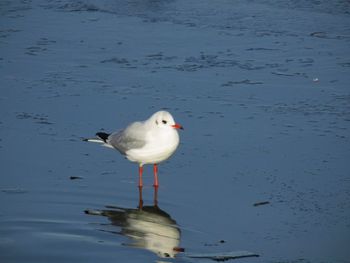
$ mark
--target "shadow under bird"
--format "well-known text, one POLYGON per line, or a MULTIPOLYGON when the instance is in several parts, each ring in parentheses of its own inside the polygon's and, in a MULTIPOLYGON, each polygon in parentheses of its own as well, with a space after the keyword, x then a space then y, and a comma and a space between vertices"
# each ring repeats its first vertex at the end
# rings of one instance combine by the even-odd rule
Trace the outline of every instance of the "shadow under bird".
POLYGON ((138 186, 143 187, 142 177, 143 171, 143 165, 148 164, 153 164, 154 178, 154 186, 159 187, 158 174, 158 164, 168 159, 176 150, 179 144, 180 139, 177 129, 184 129, 180 124, 176 123, 170 113, 166 111, 158 111, 145 121, 139 121, 131 123, 124 129, 111 133, 100 132, 96 133, 97 138, 85 139, 83 141, 95 142, 100 143, 105 146, 118 150, 121 154, 125 155, 128 160, 139 164, 139 179, 138 186))
POLYGON ((166 212, 158 207, 157 192, 158 188, 154 188, 154 205, 147 206, 143 206, 142 193, 142 187, 139 190, 139 205, 137 209, 114 206, 106 206, 107 209, 101 210, 85 210, 85 214, 92 215, 105 216, 110 220, 112 225, 121 228, 118 230, 107 228, 105 223, 100 225, 104 228, 99 230, 129 237, 132 241, 129 243, 122 243, 125 245, 130 247, 141 248, 151 251, 161 258, 174 258, 180 252, 184 252, 184 248, 179 247, 181 235, 180 229, 175 220, 166 212))

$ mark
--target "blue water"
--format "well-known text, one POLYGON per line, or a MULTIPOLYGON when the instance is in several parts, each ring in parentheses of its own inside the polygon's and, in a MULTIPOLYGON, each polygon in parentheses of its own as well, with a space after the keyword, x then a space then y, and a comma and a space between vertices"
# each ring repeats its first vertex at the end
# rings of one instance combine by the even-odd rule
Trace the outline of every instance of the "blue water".
POLYGON ((0 165, 0 256, 1 262, 158 262, 209 262, 190 256, 247 251, 261 256, 233 260, 237 262, 350 262, 350 164, 350 89, 350 52, 349 2, 345 1, 138 1, 3 1, 0 5, 0 88, 0 165), (167 109, 185 129, 181 134, 181 143, 175 155, 159 167, 160 189, 155 203, 151 165, 145 167, 143 203, 140 207, 137 183, 137 165, 127 161, 116 151, 81 141, 100 130, 114 131, 136 120, 143 120, 159 109, 167 109))

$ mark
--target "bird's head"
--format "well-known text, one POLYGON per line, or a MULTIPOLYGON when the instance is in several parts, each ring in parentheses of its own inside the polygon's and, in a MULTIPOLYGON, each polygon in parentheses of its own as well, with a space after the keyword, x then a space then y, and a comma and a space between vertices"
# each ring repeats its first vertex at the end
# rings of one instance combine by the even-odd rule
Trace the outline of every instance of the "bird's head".
POLYGON ((179 124, 174 121, 174 119, 170 113, 166 111, 159 111, 155 113, 154 113, 149 120, 151 123, 151 124, 156 126, 160 128, 168 128, 179 129, 183 129, 183 127, 179 124))

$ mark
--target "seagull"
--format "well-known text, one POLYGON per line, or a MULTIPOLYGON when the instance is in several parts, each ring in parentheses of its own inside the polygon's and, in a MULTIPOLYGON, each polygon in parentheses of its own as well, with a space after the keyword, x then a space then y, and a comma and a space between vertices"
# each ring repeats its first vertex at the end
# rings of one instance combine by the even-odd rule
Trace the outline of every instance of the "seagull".
POLYGON ((174 121, 174 119, 170 113, 166 111, 159 111, 155 113, 147 120, 134 122, 130 124, 124 129, 112 133, 98 132, 96 134, 97 138, 87 139, 83 139, 85 141, 101 143, 103 145, 117 150, 129 160, 139 164, 139 180, 138 184, 139 188, 143 187, 142 177, 143 171, 143 165, 148 164, 153 164, 154 180, 154 187, 158 188, 159 184, 158 177, 158 164, 168 159, 176 150, 179 144, 180 138, 177 130, 179 129, 183 130, 182 126, 174 121))

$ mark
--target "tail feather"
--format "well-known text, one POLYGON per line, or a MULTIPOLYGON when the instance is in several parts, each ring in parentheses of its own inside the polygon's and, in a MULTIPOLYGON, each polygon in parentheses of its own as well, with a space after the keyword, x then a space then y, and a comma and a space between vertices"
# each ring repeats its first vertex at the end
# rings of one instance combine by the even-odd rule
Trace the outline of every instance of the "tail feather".
POLYGON ((99 132, 97 133, 96 134, 97 138, 84 138, 83 141, 99 143, 104 144, 107 146, 108 144, 107 140, 110 134, 108 134, 103 132, 99 132))
POLYGON ((110 134, 102 132, 98 132, 97 134, 96 132, 96 136, 97 136, 102 140, 103 140, 104 143, 107 143, 107 140, 110 135, 110 134))

